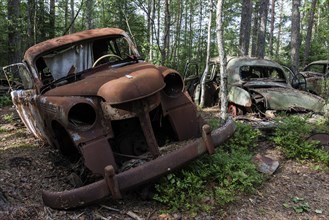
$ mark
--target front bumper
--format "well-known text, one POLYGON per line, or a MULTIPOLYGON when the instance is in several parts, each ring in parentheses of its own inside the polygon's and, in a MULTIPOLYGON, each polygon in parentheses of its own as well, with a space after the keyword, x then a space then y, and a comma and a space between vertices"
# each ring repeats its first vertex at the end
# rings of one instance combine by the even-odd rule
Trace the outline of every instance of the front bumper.
POLYGON ((142 165, 117 174, 115 174, 113 167, 109 166, 105 167, 105 175, 104 179, 82 187, 66 191, 56 192, 43 191, 42 194, 43 201, 45 205, 55 209, 69 209, 90 204, 100 200, 110 195, 115 199, 121 198, 121 193, 151 181, 183 166, 206 152, 214 153, 214 146, 220 145, 232 136, 235 130, 235 123, 229 118, 223 126, 212 131, 210 130, 209 126, 205 125, 202 132, 202 137, 194 140, 192 142, 181 148, 165 155, 159 157, 142 165))

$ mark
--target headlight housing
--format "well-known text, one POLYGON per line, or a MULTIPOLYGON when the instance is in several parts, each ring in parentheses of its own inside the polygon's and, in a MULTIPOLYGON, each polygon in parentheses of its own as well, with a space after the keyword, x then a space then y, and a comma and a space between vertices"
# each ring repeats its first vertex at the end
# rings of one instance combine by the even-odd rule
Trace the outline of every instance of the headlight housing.
POLYGON ((164 77, 164 81, 166 84, 165 88, 163 90, 166 95, 170 97, 174 97, 182 93, 184 89, 184 83, 181 76, 177 73, 169 73, 164 77))
POLYGON ((96 120, 96 112, 93 106, 87 103, 77 103, 70 108, 68 115, 68 120, 70 125, 75 128, 81 130, 87 130, 91 128, 94 124, 96 120))

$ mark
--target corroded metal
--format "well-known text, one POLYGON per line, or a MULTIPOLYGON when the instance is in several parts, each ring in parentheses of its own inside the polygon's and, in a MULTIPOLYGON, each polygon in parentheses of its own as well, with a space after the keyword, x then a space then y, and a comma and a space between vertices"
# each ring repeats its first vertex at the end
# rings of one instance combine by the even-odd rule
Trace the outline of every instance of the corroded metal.
MULTIPOLYGON (((144 164, 115 175, 120 192, 124 192, 146 183, 179 168, 208 151, 205 143, 202 138, 198 138, 187 145, 177 150, 157 158, 144 164)), ((73 208, 92 203, 107 196, 111 195, 111 190, 105 179, 79 188, 61 192, 55 192, 43 191, 42 197, 45 205, 57 209, 66 209, 73 208)), ((235 130, 235 126, 233 121, 229 119, 224 126, 220 127, 211 132, 211 138, 214 146, 218 146, 223 143, 232 136, 235 130)))
POLYGON ((211 138, 211 127, 207 124, 202 127, 202 137, 204 142, 206 146, 206 148, 209 154, 214 154, 215 150, 214 144, 211 138))
POLYGON ((13 102, 26 126, 37 136, 60 150, 62 154, 73 161, 81 159, 83 168, 104 179, 80 188, 56 193, 44 191, 43 195, 44 203, 52 208, 70 208, 88 204, 110 195, 116 199, 121 198, 123 192, 150 181, 173 170, 177 169, 206 152, 214 153, 214 147, 229 138, 234 133, 234 125, 232 121, 211 133, 209 126, 202 127, 205 123, 200 117, 194 104, 185 90, 183 79, 176 70, 144 62, 127 34, 119 29, 104 28, 104 29, 89 30, 49 40, 33 46, 25 52, 23 64, 11 65, 6 74, 12 74, 11 67, 15 67, 24 87, 12 92, 13 102), (125 164, 131 162, 131 158, 138 158, 150 154, 146 160, 127 171, 125 164), (161 147, 169 143, 177 143, 178 148, 170 153, 161 155, 161 147), (113 54, 118 59, 114 61, 103 59, 103 52, 113 54))

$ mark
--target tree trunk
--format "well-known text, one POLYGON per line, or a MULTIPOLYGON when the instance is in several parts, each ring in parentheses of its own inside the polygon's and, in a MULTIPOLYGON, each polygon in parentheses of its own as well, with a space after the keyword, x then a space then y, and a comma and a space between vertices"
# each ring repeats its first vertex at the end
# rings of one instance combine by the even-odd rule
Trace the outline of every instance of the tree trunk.
POLYGON ((164 18, 164 31, 162 41, 163 46, 161 50, 161 64, 164 65, 168 59, 167 57, 169 53, 169 47, 170 43, 169 38, 170 28, 170 24, 171 18, 170 20, 169 4, 169 0, 165 0, 164 18))
POLYGON ((94 5, 93 0, 86 0, 86 28, 88 29, 92 29, 94 28, 93 21, 93 7, 94 5))
POLYGON ((35 14, 35 0, 28 0, 28 6, 29 6, 27 10, 27 33, 28 39, 27 46, 29 47, 37 42, 34 42, 35 36, 34 28, 35 14))
POLYGON ((224 49, 223 31, 222 18, 222 12, 223 4, 222 0, 218 0, 217 4, 216 23, 217 31, 216 29, 217 36, 217 40, 218 48, 220 63, 220 94, 219 94, 221 106, 220 107, 220 118, 223 122, 224 121, 228 118, 227 111, 227 85, 226 64, 226 59, 224 49))
POLYGON ((65 0, 64 9, 64 29, 65 31, 68 27, 68 22, 69 24, 68 17, 69 19, 68 5, 68 1, 70 0, 65 0))
POLYGON ((314 21, 314 17, 316 6, 317 0, 312 0, 312 3, 311 8, 309 11, 308 21, 307 32, 305 43, 304 55, 303 60, 302 66, 304 67, 309 61, 308 59, 310 50, 312 34, 313 25, 314 21))
POLYGON ((279 57, 280 44, 281 38, 282 25, 283 15, 283 8, 284 0, 281 0, 280 5, 281 3, 280 8, 279 22, 278 29, 277 40, 276 45, 275 56, 278 61, 279 57))
POLYGON ((154 31, 153 31, 154 26, 155 12, 155 4, 154 0, 149 0, 148 9, 148 21, 147 25, 148 31, 149 49, 149 61, 152 62, 153 58, 153 37, 154 31))
POLYGON ((21 55, 21 31, 20 26, 21 28, 20 21, 20 0, 8 0, 8 6, 7 4, 8 12, 8 63, 15 63, 20 62, 22 58, 21 55))
POLYGON ((300 38, 300 14, 299 10, 300 4, 300 0, 293 0, 292 10, 291 29, 291 59, 292 67, 291 67, 293 72, 296 73, 298 72, 299 62, 299 58, 300 38))
POLYGON ((274 31, 275 15, 275 0, 271 0, 271 19, 270 28, 269 45, 269 53, 272 58, 273 55, 273 45, 274 31))
MULTIPOLYGON (((211 25, 212 15, 212 11, 211 9, 209 13, 208 30, 207 47, 206 63, 204 72, 202 76, 201 83, 201 90, 200 103, 200 107, 203 108, 205 103, 205 97, 206 81, 209 70, 210 51, 211 41, 211 25)), ((211 6, 213 4, 209 3, 210 5, 211 6)), ((209 7, 211 8, 213 7, 209 7)))
POLYGON ((261 58, 263 59, 265 55, 265 41, 266 29, 268 10, 269 0, 260 0, 260 28, 258 34, 258 48, 257 57, 261 58))
POLYGON ((75 27, 74 22, 75 18, 74 7, 74 0, 72 0, 70 1, 71 15, 71 22, 70 33, 74 33, 75 31, 75 27))
MULTIPOLYGON (((199 19, 198 17, 199 23, 199 28, 198 33, 199 31, 197 50, 197 60, 203 61, 202 45, 203 29, 203 19, 202 21, 203 15, 203 8, 204 2, 202 1, 200 1, 199 6, 199 11, 200 9, 199 15, 199 19)), ((210 3, 209 3, 210 5, 212 4, 210 3)), ((211 0, 210 2, 212 2, 211 0)), ((210 8, 212 8, 211 6, 210 8)), ((211 9, 210 11, 212 11, 211 9)))
POLYGON ((260 18, 259 13, 259 1, 257 1, 254 8, 253 19, 252 36, 252 42, 251 55, 253 56, 257 56, 258 44, 257 46, 258 40, 258 31, 260 27, 259 26, 260 22, 259 21, 260 18))
POLYGON ((180 45, 180 37, 182 21, 182 6, 181 1, 178 1, 177 4, 176 19, 176 34, 174 40, 173 38, 174 44, 172 48, 172 53, 171 57, 173 68, 177 69, 177 64, 179 63, 174 61, 178 60, 178 57, 180 45))
POLYGON ((55 0, 50 0, 49 11, 49 38, 54 38, 55 36, 55 0))
POLYGON ((240 36, 239 40, 240 54, 243 56, 247 56, 249 52, 250 36, 251 25, 252 11, 252 0, 243 0, 242 3, 241 21, 240 24, 240 36))

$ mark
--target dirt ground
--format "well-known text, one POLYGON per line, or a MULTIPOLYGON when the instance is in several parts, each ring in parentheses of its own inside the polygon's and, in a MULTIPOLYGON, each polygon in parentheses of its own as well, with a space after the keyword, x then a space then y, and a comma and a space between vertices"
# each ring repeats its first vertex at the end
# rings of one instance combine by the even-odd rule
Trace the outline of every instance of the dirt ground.
MULTIPOLYGON (((54 210, 43 205, 41 197, 41 190, 48 189, 60 191, 73 188, 70 176, 74 168, 68 162, 61 158, 57 151, 39 141, 29 133, 19 119, 13 108, 6 107, 0 110, 0 219, 76 219, 81 220, 104 219, 192 219, 234 219, 238 220, 251 219, 303 219, 322 220, 329 219, 329 171, 321 168, 315 164, 285 160, 280 153, 274 146, 263 141, 259 143, 259 153, 280 161, 280 167, 254 194, 241 196, 237 201, 225 207, 216 214, 199 213, 196 217, 192 218, 189 213, 162 214, 161 210, 165 209, 164 205, 148 200, 143 200, 139 192, 132 192, 126 195, 124 199, 119 201, 114 201, 109 198, 97 204, 85 208, 67 211, 54 210), (3 116, 8 116, 5 121, 3 116)), ((215 114, 209 109, 208 114, 215 114)))

